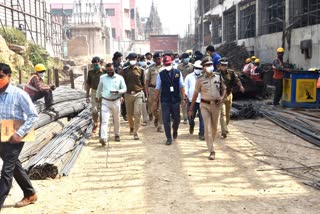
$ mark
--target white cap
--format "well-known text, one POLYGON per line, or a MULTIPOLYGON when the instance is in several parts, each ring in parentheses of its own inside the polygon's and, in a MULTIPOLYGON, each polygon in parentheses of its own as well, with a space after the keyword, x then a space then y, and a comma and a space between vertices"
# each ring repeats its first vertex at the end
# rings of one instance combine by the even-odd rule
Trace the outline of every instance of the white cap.
POLYGON ((193 65, 195 68, 202 69, 201 60, 196 60, 198 61, 195 61, 194 65, 193 65))

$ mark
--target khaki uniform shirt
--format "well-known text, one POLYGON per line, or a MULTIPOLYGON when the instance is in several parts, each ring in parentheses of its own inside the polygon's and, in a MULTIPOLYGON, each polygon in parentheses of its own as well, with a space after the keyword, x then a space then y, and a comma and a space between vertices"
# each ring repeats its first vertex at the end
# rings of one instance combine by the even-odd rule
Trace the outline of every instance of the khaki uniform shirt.
POLYGON ((148 70, 148 72, 146 78, 146 83, 148 87, 154 87, 156 86, 156 82, 157 76, 159 73, 162 66, 162 65, 157 66, 157 65, 153 64, 155 65, 150 66, 148 70))
POLYGON ((199 93, 201 93, 201 98, 207 101, 213 101, 217 100, 221 96, 221 92, 226 89, 223 78, 221 77, 219 73, 216 72, 215 71, 211 77, 209 77, 205 74, 199 76, 196 82, 195 88, 194 92, 199 93))
POLYGON ((185 64, 181 63, 177 68, 180 72, 181 71, 183 77, 185 80, 185 78, 188 74, 193 72, 193 65, 191 63, 185 64))
POLYGON ((221 74, 223 79, 226 86, 226 96, 227 96, 231 93, 232 93, 233 86, 239 81, 240 81, 239 77, 238 76, 233 70, 227 69, 226 73, 225 73, 221 71, 221 74))
POLYGON ((145 80, 144 69, 143 69, 140 67, 135 65, 133 68, 130 66, 123 68, 121 74, 123 77, 125 81, 127 87, 127 91, 129 94, 132 90, 133 91, 137 92, 143 90, 145 85, 145 80))
POLYGON ((98 87, 99 82, 100 78, 100 76, 104 74, 102 71, 97 71, 99 72, 92 70, 91 69, 88 73, 87 81, 86 82, 89 87, 94 90, 96 90, 98 87))

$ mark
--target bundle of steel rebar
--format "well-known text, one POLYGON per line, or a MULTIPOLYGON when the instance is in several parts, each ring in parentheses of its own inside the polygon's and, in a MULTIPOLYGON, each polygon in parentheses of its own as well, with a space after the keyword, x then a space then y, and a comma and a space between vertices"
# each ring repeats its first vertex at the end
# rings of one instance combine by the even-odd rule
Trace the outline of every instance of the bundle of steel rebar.
POLYGON ((35 131, 35 141, 33 142, 26 142, 24 145, 23 149, 20 154, 19 158, 22 163, 26 162, 27 161, 39 152, 56 134, 60 133, 68 122, 67 118, 63 118, 56 121, 50 123, 42 127, 41 127, 35 131))
POLYGON ((35 130, 36 129, 56 120, 60 118, 70 116, 68 117, 73 116, 80 112, 87 107, 88 107, 88 103, 87 103, 85 98, 82 98, 82 99, 63 102, 56 104, 51 107, 51 110, 47 111, 41 112, 37 121, 34 126, 35 130))
MULTIPOLYGON (((82 90, 72 89, 68 87, 65 87, 61 86, 63 87, 58 87, 57 89, 53 91, 53 106, 54 106, 59 103, 66 102, 68 102, 74 100, 82 99, 86 97, 85 92, 82 90)), ((35 102, 35 106, 38 112, 39 113, 43 111, 45 111, 44 99, 41 99, 35 102)))
POLYGON ((233 119, 239 120, 244 119, 253 119, 258 117, 262 117, 262 112, 261 114, 260 109, 261 105, 253 104, 251 103, 243 105, 238 105, 234 103, 231 109, 231 113, 230 118, 233 119))
POLYGON ((91 122, 91 114, 89 108, 87 108, 70 121, 68 125, 64 128, 62 132, 58 134, 35 155, 29 162, 26 167, 29 175, 31 179, 36 179, 55 178, 61 170, 64 165, 71 158, 72 152, 76 147, 76 143, 81 137, 88 126, 91 122))
POLYGON ((68 176, 77 159, 80 154, 81 151, 86 143, 88 139, 91 135, 93 128, 93 124, 91 123, 86 130, 85 133, 79 142, 76 146, 77 147, 73 150, 71 158, 68 161, 63 167, 60 173, 61 176, 68 176))
POLYGON ((302 121, 301 120, 301 119, 285 116, 281 113, 264 109, 261 111, 266 118, 285 129, 302 138, 311 143, 315 145, 320 146, 320 128, 318 125, 317 127, 310 124, 308 124, 306 120, 302 121))

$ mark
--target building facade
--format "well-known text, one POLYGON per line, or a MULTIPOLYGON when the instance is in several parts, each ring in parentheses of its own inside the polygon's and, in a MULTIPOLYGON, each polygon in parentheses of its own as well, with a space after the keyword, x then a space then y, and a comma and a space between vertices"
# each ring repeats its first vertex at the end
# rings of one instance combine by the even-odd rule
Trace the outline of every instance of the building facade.
POLYGON ((27 40, 32 42, 46 49, 51 56, 61 56, 62 32, 62 28, 61 24, 57 23, 50 13, 50 6, 46 0, 2 0, 0 3, 0 21, 1 27, 9 27, 18 29, 25 33, 27 40))
MULTIPOLYGON (((130 52, 132 48, 134 40, 139 39, 142 33, 141 26, 137 22, 140 18, 136 6, 136 0, 96 0, 96 3, 102 4, 104 10, 111 28, 111 38, 112 40, 109 54, 118 51, 125 53, 130 52)), ((57 19, 64 23, 64 26, 68 26, 68 23, 71 19, 72 14, 74 10, 73 4, 74 0, 51 0, 51 12, 54 14, 58 14, 57 19)), ((85 5, 87 0, 86 0, 80 2, 85 5)))
POLYGON ((217 46, 226 42, 236 41, 240 45, 245 45, 250 53, 257 56, 265 63, 271 62, 276 56, 276 49, 283 46, 286 50, 285 59, 299 68, 307 69, 311 67, 320 67, 320 0, 197 0, 197 6, 195 20, 196 27, 195 31, 197 46, 200 49, 204 50, 206 46, 211 44, 217 46))

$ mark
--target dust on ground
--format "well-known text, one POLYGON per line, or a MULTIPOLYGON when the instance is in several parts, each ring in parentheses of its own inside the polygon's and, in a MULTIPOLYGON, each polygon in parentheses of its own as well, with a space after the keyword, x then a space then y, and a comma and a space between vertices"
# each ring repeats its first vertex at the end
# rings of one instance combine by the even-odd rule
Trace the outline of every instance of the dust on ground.
POLYGON ((194 135, 189 134, 187 125, 180 124, 178 139, 170 146, 164 145, 165 139, 164 133, 158 133, 152 123, 141 128, 139 141, 133 140, 126 122, 122 121, 121 126, 121 143, 110 140, 110 150, 108 160, 108 169, 106 165, 106 148, 98 144, 98 139, 95 135, 85 147, 70 175, 52 180, 32 181, 37 191, 39 199, 36 204, 17 209, 11 206, 22 197, 22 193, 16 182, 5 203, 4 214, 37 213, 157 213, 281 213, 319 213, 320 207, 319 191, 303 183, 319 177, 319 172, 316 167, 294 168, 309 165, 320 165, 320 149, 289 133, 279 127, 264 119, 257 120, 231 121, 230 129, 231 133, 227 139, 221 139, 219 135, 215 144, 216 154, 216 160, 210 162, 207 158, 208 154, 205 141, 198 141, 197 128, 194 135), (291 167, 295 170, 278 170, 284 168, 291 167))

